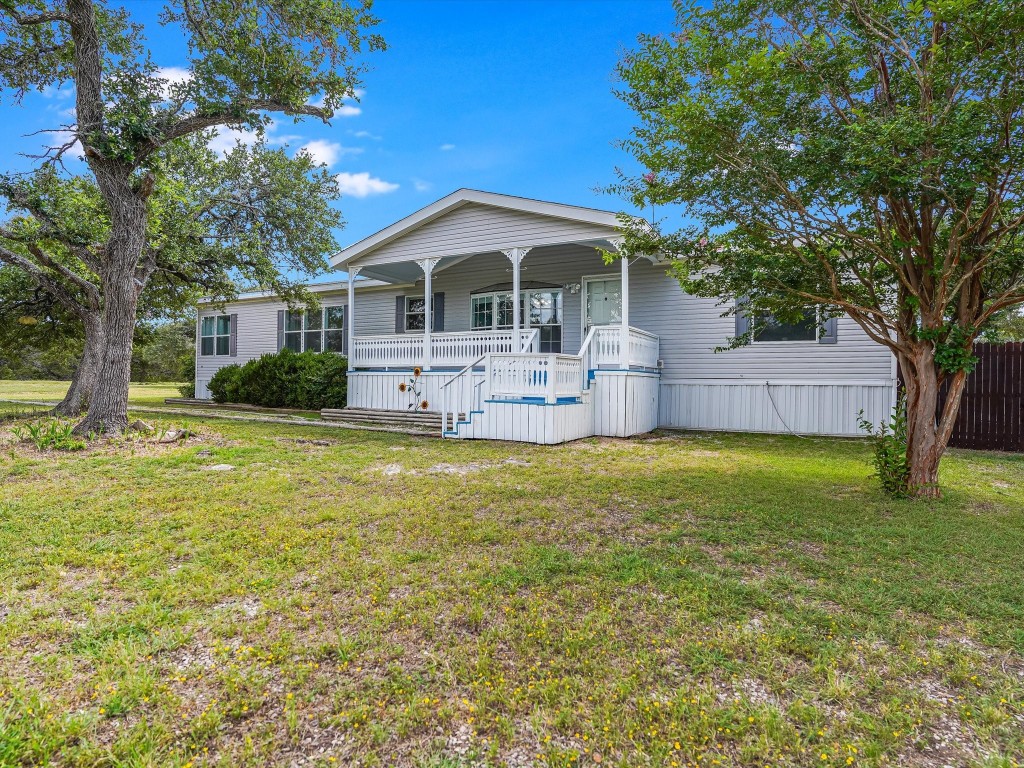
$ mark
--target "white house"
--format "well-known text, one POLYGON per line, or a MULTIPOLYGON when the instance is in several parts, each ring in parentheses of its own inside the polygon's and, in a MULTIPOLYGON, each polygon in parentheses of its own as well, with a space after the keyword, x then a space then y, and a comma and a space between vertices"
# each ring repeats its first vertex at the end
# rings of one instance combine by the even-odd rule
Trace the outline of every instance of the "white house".
POLYGON ((856 435, 858 410, 875 423, 887 418, 895 399, 895 362, 888 350, 872 342, 851 319, 771 326, 745 347, 717 353, 745 318, 724 316, 721 302, 684 294, 664 263, 640 257, 606 263, 600 250, 615 251, 621 241, 616 213, 465 189, 447 196, 338 253, 331 264, 348 275, 348 281, 315 285, 323 307, 315 312, 294 311, 267 294, 248 294, 222 309, 202 303, 197 328, 196 396, 209 397, 207 383, 218 368, 282 349, 327 350, 349 354, 349 408, 406 412, 426 401, 428 411, 441 414, 442 432, 448 438, 487 438, 554 443, 591 435, 628 436, 659 427, 843 435, 856 435), (415 387, 399 390, 421 368, 415 387))

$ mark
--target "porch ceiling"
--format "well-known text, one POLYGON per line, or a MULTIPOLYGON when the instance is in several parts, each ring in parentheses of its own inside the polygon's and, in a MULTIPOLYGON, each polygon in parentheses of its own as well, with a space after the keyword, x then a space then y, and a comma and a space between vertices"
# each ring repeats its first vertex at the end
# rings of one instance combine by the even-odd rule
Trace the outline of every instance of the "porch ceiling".
MULTIPOLYGON (((401 262, 360 266, 359 276, 396 284, 414 284, 424 282, 424 272, 415 260, 401 262)), ((589 243, 573 243, 550 246, 539 246, 531 249, 523 262, 524 271, 541 261, 562 259, 589 251, 596 247, 611 248, 611 244, 605 241, 597 241, 589 243)), ((499 255, 499 251, 484 251, 479 253, 465 255, 440 257, 433 270, 435 286, 438 280, 443 281, 445 270, 478 257, 499 255)), ((502 254, 501 259, 505 273, 509 275, 507 281, 511 285, 511 265, 502 254)), ((527 287, 528 281, 524 280, 520 287, 527 287)))

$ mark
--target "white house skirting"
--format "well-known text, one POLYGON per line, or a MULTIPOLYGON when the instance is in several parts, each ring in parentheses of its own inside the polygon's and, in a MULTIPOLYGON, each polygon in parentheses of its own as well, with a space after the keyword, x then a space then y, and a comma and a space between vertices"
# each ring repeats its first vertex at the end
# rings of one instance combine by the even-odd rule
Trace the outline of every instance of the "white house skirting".
POLYGON ((662 381, 660 392, 660 426, 692 429, 811 434, 854 436, 865 434, 858 428, 858 412, 863 410, 865 418, 876 424, 889 419, 894 404, 895 386, 890 380, 857 383, 835 382, 816 383, 787 381, 662 381))

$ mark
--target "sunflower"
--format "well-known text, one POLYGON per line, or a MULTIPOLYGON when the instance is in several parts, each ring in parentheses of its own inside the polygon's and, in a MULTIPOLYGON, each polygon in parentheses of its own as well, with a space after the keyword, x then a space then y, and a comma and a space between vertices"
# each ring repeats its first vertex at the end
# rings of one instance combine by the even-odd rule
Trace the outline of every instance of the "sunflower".
POLYGON ((420 408, 423 410, 427 410, 429 404, 427 400, 423 400, 420 404, 420 408))
POLYGON ((407 388, 407 384, 405 382, 401 382, 398 386, 399 391, 403 393, 406 392, 407 388))
POLYGON ((413 371, 413 375, 414 377, 418 377, 420 376, 422 371, 420 367, 414 367, 413 371))

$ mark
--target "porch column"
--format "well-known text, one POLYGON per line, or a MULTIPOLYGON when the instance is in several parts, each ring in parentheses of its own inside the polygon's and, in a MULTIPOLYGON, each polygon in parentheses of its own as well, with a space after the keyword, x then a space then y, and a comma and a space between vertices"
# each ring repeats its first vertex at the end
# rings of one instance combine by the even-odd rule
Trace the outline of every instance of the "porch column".
POLYGON ((629 258, 622 250, 623 238, 615 238, 611 241, 620 257, 621 269, 621 306, 620 369, 629 370, 629 348, 630 344, 629 321, 629 258))
POLYGON ((354 368, 353 360, 355 351, 354 346, 355 337, 354 328, 354 316, 355 280, 361 269, 360 267, 349 267, 347 275, 347 322, 345 330, 347 337, 347 354, 348 370, 353 372, 354 368))
POLYGON ((531 248, 516 247, 501 251, 512 262, 513 284, 512 290, 513 296, 513 344, 514 352, 521 352, 520 333, 522 323, 520 308, 520 265, 522 260, 531 248))
POLYGON ((432 272, 439 259, 435 258, 428 258, 417 261, 425 276, 424 289, 425 293, 424 300, 424 314, 425 318, 423 359, 423 370, 429 371, 431 369, 432 355, 432 272))

